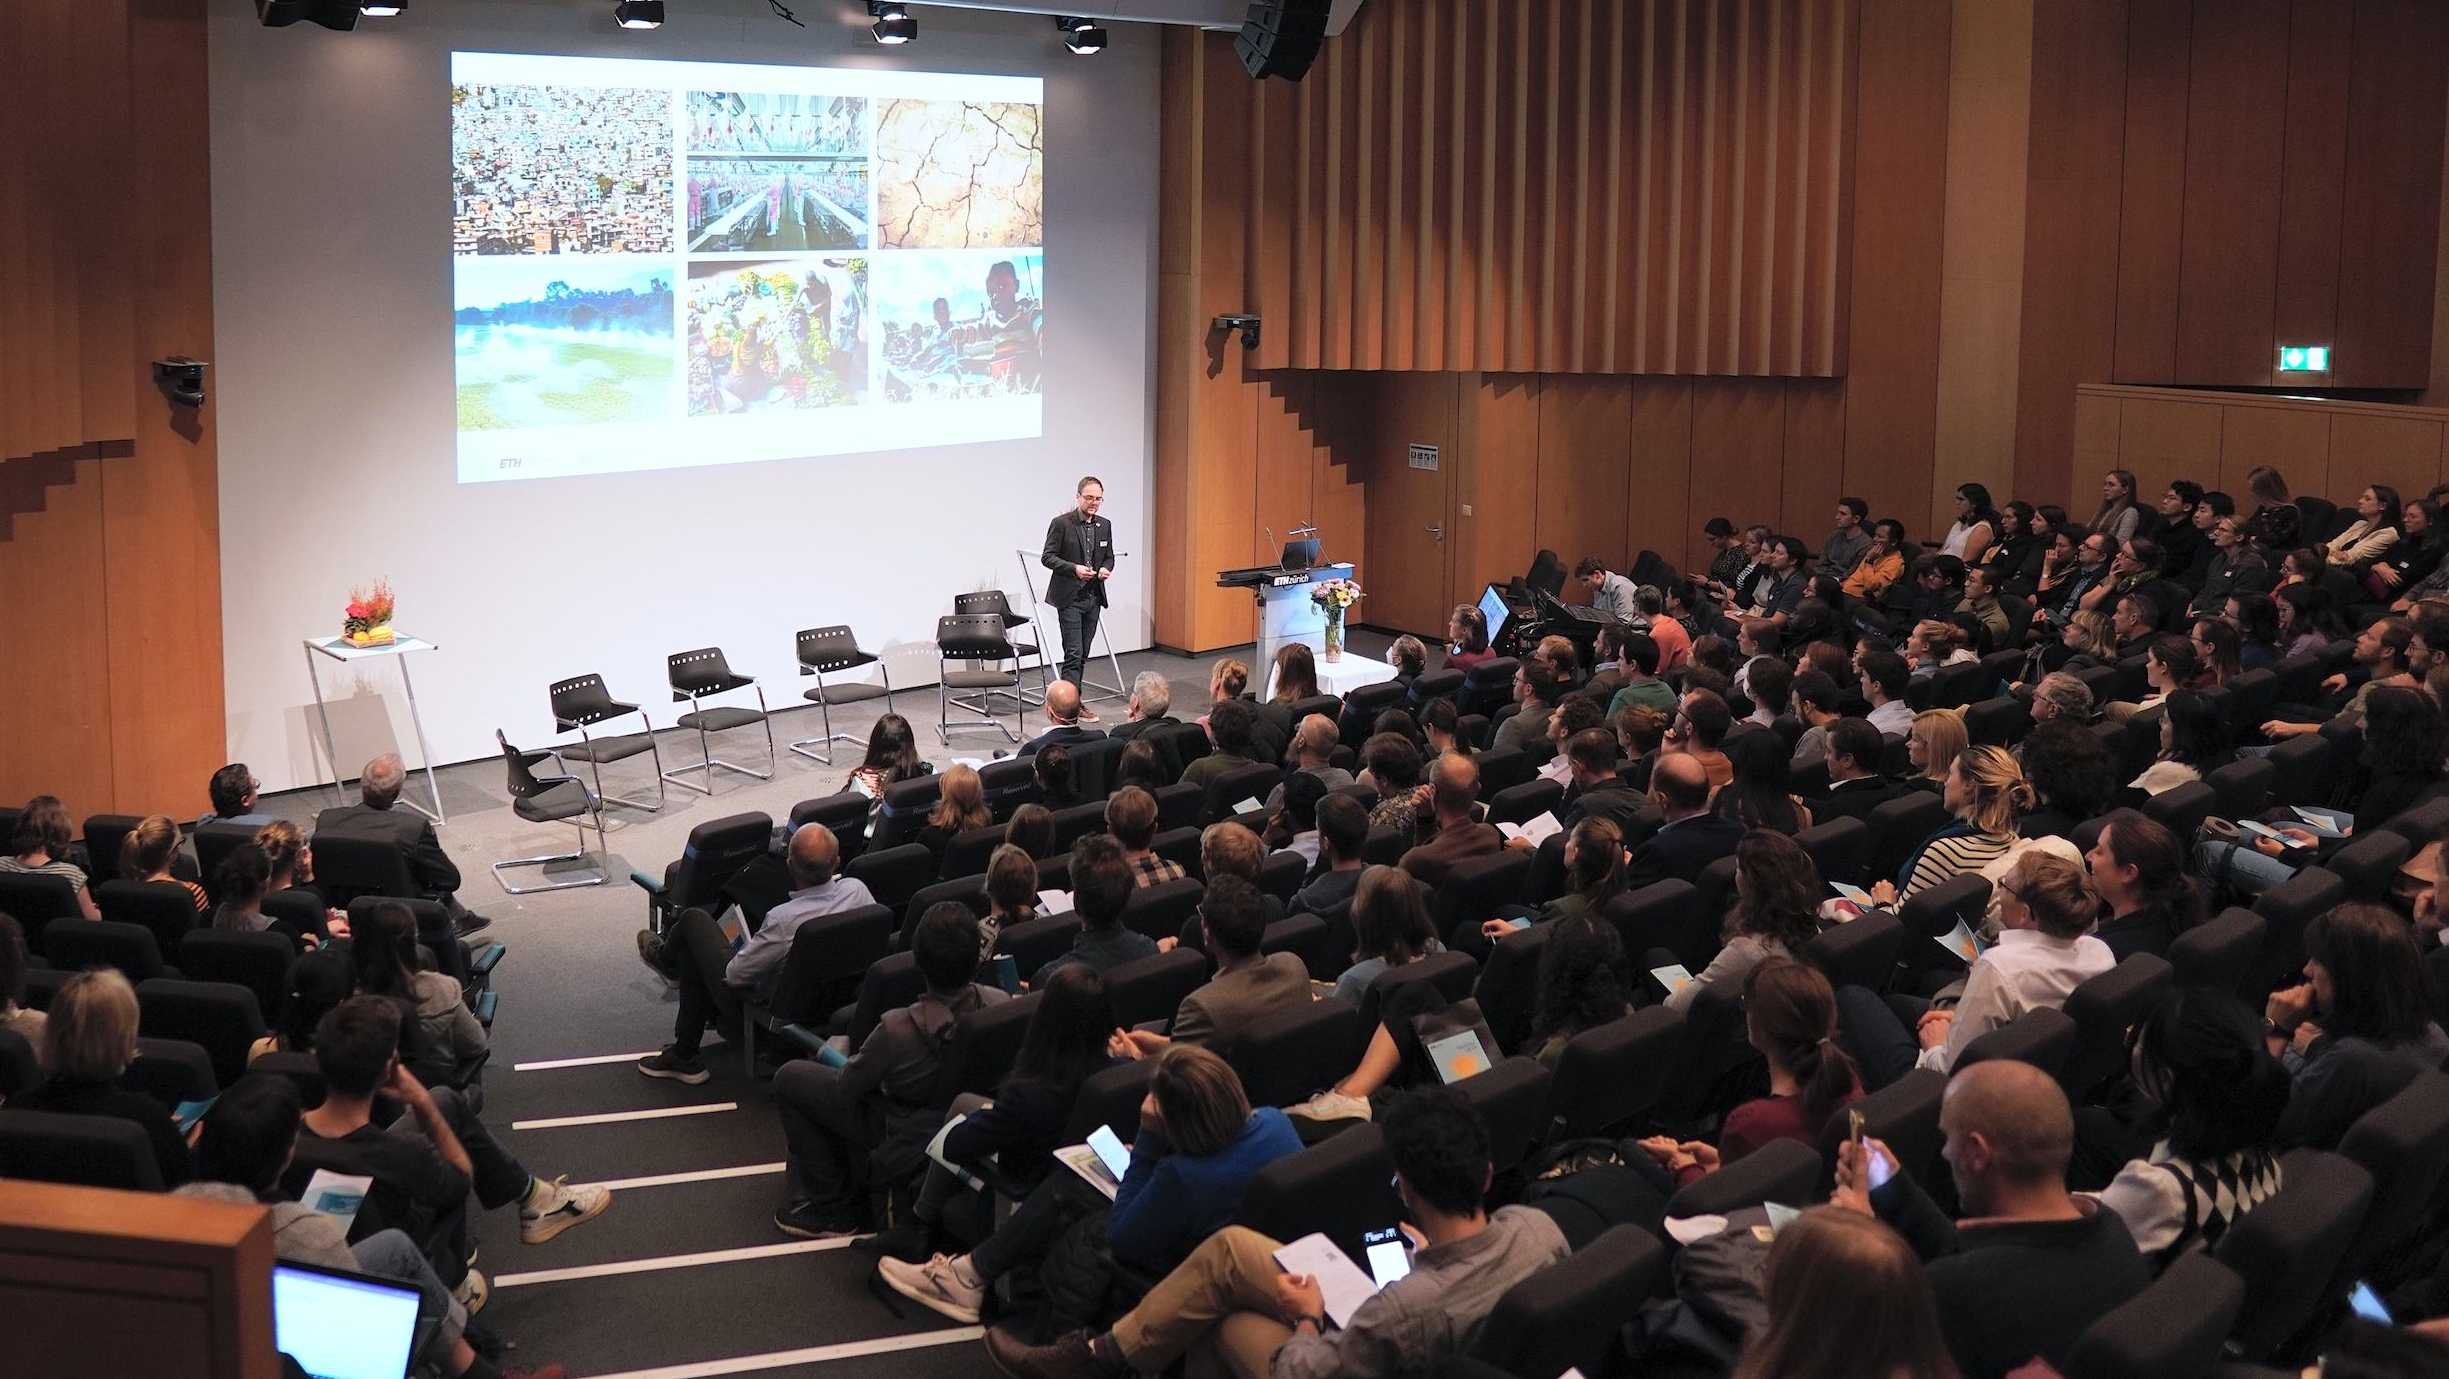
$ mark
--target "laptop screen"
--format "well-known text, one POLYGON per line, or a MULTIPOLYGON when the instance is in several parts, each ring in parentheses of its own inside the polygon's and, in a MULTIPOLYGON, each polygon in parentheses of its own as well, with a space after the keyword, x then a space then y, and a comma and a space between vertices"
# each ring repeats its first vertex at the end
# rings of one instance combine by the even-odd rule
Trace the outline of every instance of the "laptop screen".
POLYGON ((1478 606, 1486 621, 1490 646, 1494 646, 1500 633, 1511 614, 1511 609, 1498 586, 1490 584, 1485 589, 1478 606))
POLYGON ((350 1272, 279 1262, 272 1273, 276 1346, 316 1379, 403 1379, 412 1360, 420 1292, 413 1286, 350 1272))

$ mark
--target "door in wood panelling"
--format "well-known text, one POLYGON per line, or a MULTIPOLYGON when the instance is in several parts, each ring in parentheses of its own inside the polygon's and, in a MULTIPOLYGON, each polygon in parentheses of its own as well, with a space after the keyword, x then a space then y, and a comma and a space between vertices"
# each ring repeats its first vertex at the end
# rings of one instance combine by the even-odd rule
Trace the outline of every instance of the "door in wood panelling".
POLYGON ((1458 469, 1457 425, 1458 375, 1405 373, 1378 376, 1374 410, 1377 423, 1364 451, 1369 481, 1367 555, 1356 575, 1367 595, 1358 620, 1377 626, 1416 632, 1428 638, 1441 632, 1453 603, 1449 588, 1455 542, 1455 479, 1458 469), (1413 468, 1409 450, 1414 444, 1436 447, 1435 468, 1413 468))

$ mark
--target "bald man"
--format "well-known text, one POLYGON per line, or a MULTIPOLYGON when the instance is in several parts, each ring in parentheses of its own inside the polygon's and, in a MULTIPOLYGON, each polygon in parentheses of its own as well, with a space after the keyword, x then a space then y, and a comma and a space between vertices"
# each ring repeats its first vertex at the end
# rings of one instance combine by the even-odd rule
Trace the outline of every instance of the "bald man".
POLYGON ((1084 715, 1079 687, 1068 680, 1059 680, 1050 684, 1045 693, 1043 709, 1049 724, 1047 730, 1020 747, 1016 755, 1028 758, 1046 747, 1059 746, 1071 748, 1106 736, 1101 730, 1078 726, 1084 715))
POLYGON ((2086 1328, 2148 1285, 2151 1273, 2121 1219, 2094 1200, 2069 1194, 2064 1178, 2075 1138, 2071 1108, 2054 1078, 2021 1061, 1994 1060, 1960 1070, 1946 1088, 1940 1114, 1944 1154, 1964 1215, 1951 1223, 1880 1141, 1868 1141, 1867 1157, 1879 1160, 1883 1186, 1869 1187, 1864 1154, 1841 1144, 1835 1205, 1876 1215, 1898 1229, 1925 1259, 1949 1347, 1965 1379, 1998 1379, 2037 1357, 2058 1366, 2086 1328))
POLYGON ((1659 754, 1652 768, 1649 800, 1659 811, 1663 823, 1634 853, 1628 869, 1627 885, 1635 888, 1671 878, 1692 883, 1709 864, 1732 854, 1744 830, 1739 822, 1710 812, 1710 775, 1702 760, 1688 753, 1670 751, 1659 754))
POLYGON ((1431 890, 1444 884, 1456 863, 1502 850, 1505 839, 1495 827, 1480 820, 1478 808, 1479 769, 1470 757, 1448 754, 1436 759, 1430 770, 1431 800, 1436 831, 1424 842, 1403 854, 1399 865, 1431 890))
POLYGON ((425 898, 441 902, 450 913, 462 937, 484 929, 491 921, 464 908, 454 894, 462 880, 460 871, 442 849, 431 821, 414 809, 396 808, 408 774, 401 756, 386 753, 367 762, 360 774, 361 803, 322 810, 313 828, 316 839, 344 839, 392 844, 400 850, 411 876, 425 898))
POLYGON ((841 854, 835 835, 820 823, 803 824, 791 837, 786 862, 792 888, 789 898, 768 912, 762 924, 735 948, 704 909, 684 910, 660 936, 642 928, 636 936, 640 954, 650 967, 678 984, 679 999, 673 1042, 636 1066, 645 1076, 699 1085, 709 1077, 698 1052, 705 1028, 712 1022, 729 1038, 737 1036, 744 1001, 770 1001, 798 928, 811 919, 875 903, 864 882, 837 876, 841 854))

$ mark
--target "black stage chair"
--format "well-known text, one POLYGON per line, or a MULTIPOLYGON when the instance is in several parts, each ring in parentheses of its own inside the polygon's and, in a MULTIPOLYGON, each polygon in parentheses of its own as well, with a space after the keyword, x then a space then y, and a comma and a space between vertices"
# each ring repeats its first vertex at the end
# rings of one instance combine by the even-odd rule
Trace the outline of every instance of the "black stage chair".
POLYGON ((767 705, 754 678, 732 672, 720 647, 707 647, 674 653, 667 657, 667 677, 674 702, 688 704, 691 708, 676 719, 677 726, 699 732, 702 760, 662 771, 662 778, 712 796, 712 769, 719 768, 760 780, 772 780, 776 767, 776 748, 767 705), (761 724, 767 741, 768 765, 762 772, 712 757, 711 734, 761 724), (751 690, 758 706, 753 710, 741 705, 706 706, 709 698, 743 689, 751 690), (684 778, 691 770, 701 773, 703 783, 693 783, 684 778))
POLYGON ((938 619, 935 638, 939 656, 939 742, 950 742, 949 709, 957 705, 985 720, 984 724, 962 724, 963 728, 992 727, 1014 743, 1024 740, 1028 704, 1019 666, 1020 649, 1009 639, 1002 617, 990 612, 951 614, 938 619), (1003 724, 993 708, 997 696, 1012 700, 1014 720, 1010 727, 1003 724), (968 662, 967 668, 956 668, 954 662, 968 662))
POLYGON ((848 625, 836 625, 799 630, 795 639, 800 675, 815 677, 817 683, 802 696, 820 707, 823 731, 819 736, 790 742, 790 751, 829 766, 834 763, 829 749, 836 740, 856 744, 864 739, 833 731, 829 709, 833 703, 856 703, 883 697, 889 713, 895 711, 888 667, 876 655, 863 651, 848 625), (872 684, 861 681, 828 682, 827 674, 838 675, 870 665, 876 666, 883 683, 872 684))
MULTIPOLYGON (((650 812, 660 811, 667 797, 658 741, 649 717, 639 705, 611 699, 600 674, 590 673, 554 682, 548 688, 556 733, 578 732, 581 742, 556 748, 562 760, 590 763, 596 796, 604 805, 620 804, 650 812), (611 795, 602 788, 601 765, 622 761, 642 753, 652 754, 658 792, 652 804, 642 798, 611 795), (631 714, 639 716, 640 732, 596 736, 591 729, 631 714)), ((203 846, 199 840, 199 862, 203 861, 203 846)))
POLYGON ((513 814, 529 823, 575 822, 579 843, 572 852, 495 861, 490 868, 506 893, 514 895, 602 885, 607 883, 609 850, 600 798, 564 765, 561 775, 538 776, 535 768, 545 760, 558 758, 554 751, 525 752, 513 745, 498 728, 496 737, 503 753, 513 814), (533 866, 551 877, 554 864, 587 860, 584 837, 590 818, 598 834, 600 852, 592 869, 537 885, 514 887, 503 877, 509 871, 533 866))
MULTIPOLYGON (((953 602, 954 614, 988 616, 995 618, 1008 640, 1019 627, 1032 626, 1032 636, 1038 635, 1030 618, 1019 615, 1012 607, 1004 590, 995 589, 957 593, 953 602)), ((1026 704, 1040 704, 1051 675, 1048 660, 1035 640, 1010 641, 1014 664, 1015 686, 1022 669, 1021 661, 1035 658, 1040 677, 1040 688, 1034 692, 1020 689, 1017 696, 1026 704)))

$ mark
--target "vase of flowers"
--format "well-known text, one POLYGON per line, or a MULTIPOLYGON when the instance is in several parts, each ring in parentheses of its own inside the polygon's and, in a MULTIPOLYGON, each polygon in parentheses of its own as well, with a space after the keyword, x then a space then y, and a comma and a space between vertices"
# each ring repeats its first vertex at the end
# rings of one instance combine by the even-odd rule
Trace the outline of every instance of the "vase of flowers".
POLYGON ((1356 581, 1345 579, 1323 581, 1311 587, 1311 600, 1322 608, 1325 620, 1323 633, 1324 659, 1329 662, 1339 662, 1342 655, 1346 612, 1364 596, 1356 581))
POLYGON ((345 608, 342 640, 352 647, 367 648, 391 645, 396 638, 391 625, 395 604, 394 594, 386 578, 377 580, 370 589, 352 588, 349 602, 345 608))

